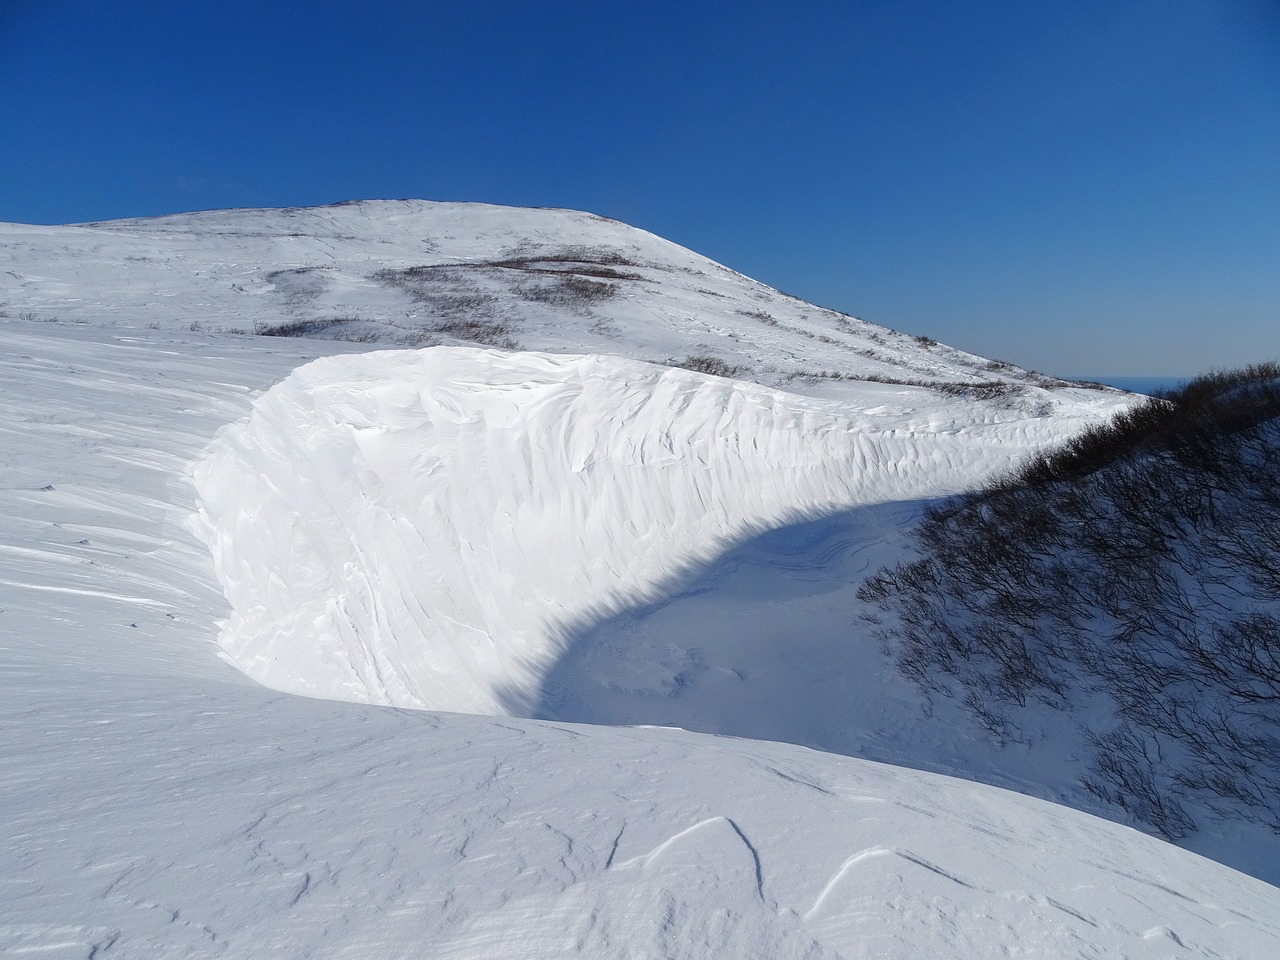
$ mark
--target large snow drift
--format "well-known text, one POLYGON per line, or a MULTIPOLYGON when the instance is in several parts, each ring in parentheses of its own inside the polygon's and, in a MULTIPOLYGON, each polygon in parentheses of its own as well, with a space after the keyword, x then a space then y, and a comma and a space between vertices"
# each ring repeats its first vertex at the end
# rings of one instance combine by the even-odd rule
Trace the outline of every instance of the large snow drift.
POLYGON ((661 580, 769 527, 854 506, 935 496, 970 485, 1071 425, 1070 418, 976 422, 985 412, 936 402, 926 416, 904 410, 900 389, 868 383, 863 410, 736 381, 616 358, 513 354, 460 347, 328 358, 301 368, 258 400, 249 419, 224 431, 195 472, 207 538, 234 612, 220 640, 229 660, 268 686, 314 696, 479 713, 523 712, 567 631, 641 600, 661 580))

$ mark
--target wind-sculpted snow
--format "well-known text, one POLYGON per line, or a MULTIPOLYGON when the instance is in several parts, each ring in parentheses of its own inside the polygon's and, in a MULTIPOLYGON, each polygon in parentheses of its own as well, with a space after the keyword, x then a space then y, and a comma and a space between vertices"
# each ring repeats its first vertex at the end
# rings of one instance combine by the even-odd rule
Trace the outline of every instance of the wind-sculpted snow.
POLYGON ((566 629, 641 599, 663 579, 767 528, 857 505, 930 496, 970 484, 1063 424, 1035 419, 957 428, 904 412, 870 386, 868 412, 851 416, 847 407, 744 383, 619 359, 440 348, 324 359, 299 370, 258 400, 248 421, 224 431, 195 473, 205 519, 204 530, 234 612, 220 639, 228 659, 267 686, 316 696, 479 713, 526 711, 566 629))
POLYGON ((250 415, 252 396, 305 360, 336 348, 312 342, 120 333, 11 322, 0 361, 0 663, 0 955, 104 958, 429 957, 495 960, 665 958, 1042 957, 1280 956, 1280 890, 1116 824, 995 788, 778 744, 657 729, 628 729, 410 711, 281 695, 260 686, 214 657, 215 618, 227 612, 206 550, 182 526, 197 505, 183 473, 223 424, 250 415))

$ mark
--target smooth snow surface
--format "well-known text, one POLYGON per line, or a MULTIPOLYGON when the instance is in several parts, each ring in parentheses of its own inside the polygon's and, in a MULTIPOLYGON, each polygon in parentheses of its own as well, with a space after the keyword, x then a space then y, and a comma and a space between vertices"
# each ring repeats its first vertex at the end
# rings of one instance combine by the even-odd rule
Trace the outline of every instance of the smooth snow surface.
MULTIPOLYGON (((278 211, 239 211, 85 228, 28 228, 31 244, 0 247, 19 279, 0 322, 0 955, 55 957, 827 958, 1280 956, 1280 889, 1114 823, 993 787, 783 744, 642 726, 618 728, 528 718, 661 723, 802 741, 1064 794, 1070 759, 1026 751, 1010 775, 957 729, 930 722, 847 618, 848 582, 894 545, 917 500, 966 485, 1116 406, 1114 395, 1029 385, 1025 394, 949 396, 929 387, 845 381, 804 384, 805 396, 643 363, 645 330, 618 312, 616 340, 633 359, 554 353, 510 353, 469 348, 375 353, 360 345, 211 334, 180 322, 211 303, 200 278, 217 263, 257 276, 260 245, 362 263, 413 234, 381 204, 285 213, 317 234, 286 237, 278 211), (116 267, 132 258, 170 276, 170 286, 116 267), (219 656, 268 682, 312 697, 270 691, 219 656), (427 711, 316 697, 426 705, 427 711)), ((408 205, 413 230, 454 217, 459 237, 504 236, 560 249, 590 240, 585 215, 408 205)), ((735 302, 709 321, 738 332, 735 302)))

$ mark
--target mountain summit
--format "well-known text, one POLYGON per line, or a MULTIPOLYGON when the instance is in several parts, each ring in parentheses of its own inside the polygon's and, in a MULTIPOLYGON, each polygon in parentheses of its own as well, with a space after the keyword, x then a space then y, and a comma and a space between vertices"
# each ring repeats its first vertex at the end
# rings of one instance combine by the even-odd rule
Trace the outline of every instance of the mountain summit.
POLYGON ((0 225, 0 255, 6 263, 8 312, 64 321, 153 325, 159 328, 309 337, 392 346, 478 344, 508 349, 618 355, 743 379, 808 395, 842 396, 844 382, 874 380, 1043 406, 1067 384, 798 300, 648 232, 591 214, 563 210, 417 201, 360 201, 325 207, 214 211, 59 227, 0 225))

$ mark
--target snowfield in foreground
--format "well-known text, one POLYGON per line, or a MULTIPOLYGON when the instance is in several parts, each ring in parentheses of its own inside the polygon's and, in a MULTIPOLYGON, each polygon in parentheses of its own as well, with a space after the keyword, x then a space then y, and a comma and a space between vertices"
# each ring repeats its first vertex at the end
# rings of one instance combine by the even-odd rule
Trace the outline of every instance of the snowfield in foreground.
POLYGON ((922 501, 973 485, 1127 402, 1112 391, 1082 389, 803 303, 644 232, 588 214, 404 201, 297 210, 227 211, 72 227, 0 226, 0 383, 0 955, 63 957, 807 958, 1280 956, 1280 892, 1273 838, 1222 822, 1190 839, 1214 861, 1087 814, 1071 743, 1056 736, 997 748, 941 708, 933 717, 856 624, 854 592, 868 572, 899 557, 922 501), (371 343, 444 347, 375 353, 371 343))
POLYGON ((1174 956, 1272 957, 1280 945, 1280 890, 1114 823, 995 788, 787 746, 650 728, 620 729, 406 710, 273 694, 217 659, 215 618, 227 616, 207 552, 185 527, 197 504, 183 475, 221 425, 248 417, 255 392, 333 345, 187 336, 134 336, 13 323, 5 331, 3 416, 2 607, 0 950, 44 956, 605 957, 817 957, 1174 956))

